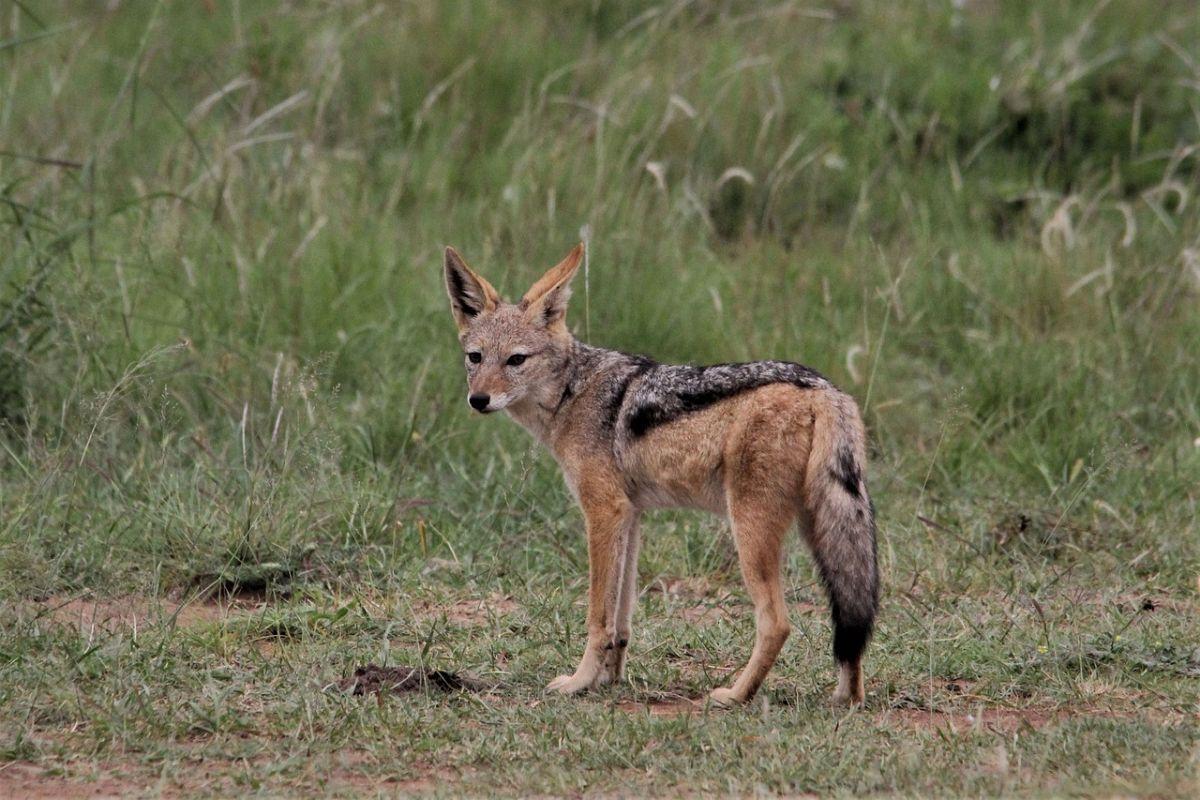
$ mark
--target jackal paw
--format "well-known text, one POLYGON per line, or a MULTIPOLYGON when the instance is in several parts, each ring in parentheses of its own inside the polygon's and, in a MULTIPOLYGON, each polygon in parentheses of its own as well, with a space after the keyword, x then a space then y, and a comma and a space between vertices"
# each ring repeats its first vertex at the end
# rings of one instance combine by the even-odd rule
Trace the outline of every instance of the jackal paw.
POLYGON ((710 701, 716 705, 725 708, 735 707, 741 705, 745 702, 733 689, 723 687, 712 690, 708 696, 710 701))
POLYGON ((592 687, 595 682, 593 678, 586 676, 575 675, 560 675, 550 682, 546 688, 546 692, 556 692, 563 695, 572 695, 580 693, 592 687))
POLYGON ((627 650, 625 646, 615 646, 607 651, 604 664, 598 679, 598 685, 616 684, 620 682, 624 676, 627 650))

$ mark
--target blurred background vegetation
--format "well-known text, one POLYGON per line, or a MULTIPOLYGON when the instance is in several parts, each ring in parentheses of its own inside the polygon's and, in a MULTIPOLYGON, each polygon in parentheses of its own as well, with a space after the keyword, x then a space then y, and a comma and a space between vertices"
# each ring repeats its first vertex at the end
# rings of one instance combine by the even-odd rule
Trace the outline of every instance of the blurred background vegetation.
POLYGON ((397 499, 433 497, 442 550, 477 551, 497 535, 478 527, 493 504, 514 502, 514 462, 536 476, 528 513, 548 525, 568 507, 548 459, 532 455, 515 425, 470 419, 439 271, 439 248, 451 242, 511 297, 588 231, 589 268, 571 312, 575 330, 595 343, 691 362, 781 357, 815 366, 856 395, 868 411, 885 532, 912 520, 890 510, 938 502, 978 540, 1021 503, 1080 522, 1080 547, 1117 547, 1107 534, 1143 530, 1142 514, 1174 533, 1195 514, 1200 417, 1197 186, 1200 139, 1200 30, 1194 2, 1043 3, 487 3, 247 2, 6 4, 2 18, 0 143, 0 406, 5 442, 0 537, 22 580, 53 585, 110 578, 114 558, 179 579, 211 560, 278 559, 301 545, 384 542, 408 559, 414 541, 394 542, 397 499))

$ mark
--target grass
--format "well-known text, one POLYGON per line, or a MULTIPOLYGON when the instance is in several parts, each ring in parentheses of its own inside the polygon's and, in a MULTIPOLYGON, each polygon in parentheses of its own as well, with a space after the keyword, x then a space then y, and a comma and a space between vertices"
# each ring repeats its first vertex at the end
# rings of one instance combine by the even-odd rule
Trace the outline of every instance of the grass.
POLYGON ((0 793, 227 795, 706 793, 1192 796, 1200 766, 1200 349, 1200 15, 1192 2, 740 3, 399 4, 215 2, 0 5, 0 793), (470 417, 440 272, 440 248, 450 242, 512 297, 586 234, 590 260, 570 317, 591 342, 686 362, 786 357, 817 368, 860 399, 869 425, 886 597, 870 658, 867 709, 847 714, 826 706, 833 675, 823 598, 800 546, 789 555, 794 634, 758 703, 728 714, 684 707, 741 666, 753 630, 729 544, 713 518, 665 512, 649 520, 629 684, 579 699, 543 698, 540 688, 579 655, 586 559, 579 518, 551 460, 511 423, 470 417), (492 693, 356 698, 331 687, 366 662, 458 669, 500 684, 492 693))

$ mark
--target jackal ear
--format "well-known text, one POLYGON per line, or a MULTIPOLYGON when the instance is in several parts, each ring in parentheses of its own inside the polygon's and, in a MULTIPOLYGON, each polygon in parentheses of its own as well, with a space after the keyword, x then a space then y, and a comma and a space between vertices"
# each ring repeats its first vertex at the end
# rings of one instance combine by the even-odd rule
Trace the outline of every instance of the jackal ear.
POLYGON ((520 302, 526 320, 550 328, 561 328, 565 331, 565 315, 570 294, 570 282, 582 262, 584 247, 581 242, 558 264, 545 273, 526 293, 520 302))
POLYGON ((451 302, 452 311, 459 330, 465 329, 470 322, 482 312, 494 310, 500 304, 500 298, 494 287, 470 268, 454 248, 448 246, 445 251, 444 267, 446 288, 451 302))

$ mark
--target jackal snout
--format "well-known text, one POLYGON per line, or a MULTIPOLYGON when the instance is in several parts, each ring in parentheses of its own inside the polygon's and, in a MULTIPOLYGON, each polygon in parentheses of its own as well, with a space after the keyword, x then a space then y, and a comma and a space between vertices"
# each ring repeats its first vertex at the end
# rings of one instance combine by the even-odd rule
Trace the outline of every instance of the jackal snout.
POLYGON ((471 364, 468 355, 468 385, 467 400, 472 409, 481 413, 489 413, 501 410, 522 394, 518 385, 506 375, 504 368, 488 364, 471 364))

